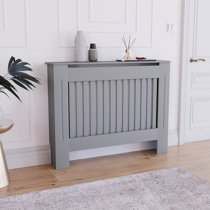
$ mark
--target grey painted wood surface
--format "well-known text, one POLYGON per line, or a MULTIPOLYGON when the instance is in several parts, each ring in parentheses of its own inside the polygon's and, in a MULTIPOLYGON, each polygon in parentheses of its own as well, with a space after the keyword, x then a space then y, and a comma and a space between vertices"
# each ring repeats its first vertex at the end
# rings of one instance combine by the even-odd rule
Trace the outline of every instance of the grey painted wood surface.
POLYGON ((56 169, 69 167, 69 151, 108 146, 141 142, 146 141, 157 141, 157 152, 162 153, 167 152, 168 126, 168 111, 169 89, 169 68, 170 62, 166 61, 157 61, 155 62, 128 62, 124 63, 110 62, 101 62, 93 64, 85 63, 48 63, 49 116, 51 155, 52 164, 56 169))

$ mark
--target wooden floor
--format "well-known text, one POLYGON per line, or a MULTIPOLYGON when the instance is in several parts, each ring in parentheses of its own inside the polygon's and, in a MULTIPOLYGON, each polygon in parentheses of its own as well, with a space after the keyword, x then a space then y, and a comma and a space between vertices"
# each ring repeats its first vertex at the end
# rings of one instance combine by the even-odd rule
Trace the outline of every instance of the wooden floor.
POLYGON ((9 186, 0 189, 0 197, 17 194, 25 193, 37 190, 40 190, 69 185, 92 181, 97 180, 144 172, 165 168, 179 166, 184 168, 199 176, 206 178, 210 181, 210 141, 204 141, 200 142, 185 144, 179 147, 178 146, 170 147, 168 153, 157 155, 154 150, 128 153, 124 154, 81 160, 71 161, 71 167, 67 169, 56 170, 49 165, 30 167, 19 169, 14 169, 9 171, 11 181, 9 186))

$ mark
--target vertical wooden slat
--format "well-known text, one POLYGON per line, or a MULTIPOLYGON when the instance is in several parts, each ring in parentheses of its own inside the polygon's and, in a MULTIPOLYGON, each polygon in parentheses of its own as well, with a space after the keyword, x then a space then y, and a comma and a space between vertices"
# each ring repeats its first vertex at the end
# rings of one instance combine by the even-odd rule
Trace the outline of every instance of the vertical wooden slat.
POLYGON ((142 79, 141 95, 141 130, 147 129, 146 128, 147 123, 146 120, 146 116, 147 112, 146 114, 147 106, 146 108, 147 102, 147 83, 146 79, 142 79))
POLYGON ((103 133, 103 82, 101 81, 97 81, 97 134, 99 135, 103 133))
POLYGON ((152 126, 152 83, 151 79, 147 79, 148 83, 147 81, 147 129, 150 129, 152 126))
POLYGON ((116 131, 116 81, 112 80, 110 82, 110 133, 115 133, 116 131))
POLYGON ((128 108, 129 110, 128 106, 129 102, 128 93, 128 80, 123 80, 123 130, 124 132, 128 131, 128 108))
POLYGON ((68 97, 69 87, 69 83, 64 79, 65 80, 61 80, 61 94, 62 110, 62 120, 63 118, 62 125, 62 140, 64 141, 68 139, 69 139, 70 135, 70 132, 69 127, 70 129, 69 120, 69 104, 68 97))
POLYGON ((109 89, 110 89, 109 85, 109 81, 105 80, 107 81, 104 81, 104 101, 103 99, 104 103, 104 134, 108 134, 109 132, 109 123, 110 123, 109 119, 110 113, 109 113, 110 111, 109 106, 110 106, 109 102, 110 104, 109 100, 110 96, 109 95, 109 89))
POLYGON ((90 109, 91 115, 90 113, 91 117, 90 117, 91 119, 91 135, 96 135, 96 83, 95 81, 91 81, 90 84, 90 109))
POLYGON ((122 119, 122 80, 117 80, 117 132, 122 132, 122 124, 123 126, 122 119))
POLYGON ((134 122, 135 124, 134 115, 134 110, 135 112, 134 106, 135 102, 134 98, 135 94, 135 84, 133 79, 130 79, 129 82, 129 131, 133 131, 134 129, 134 122))
POLYGON ((83 93, 82 82, 76 82, 76 108, 77 112, 76 110, 77 116, 77 137, 82 137, 83 135, 83 93))
POLYGON ((156 128, 157 118, 157 79, 153 79, 153 98, 152 102, 153 106, 152 115, 152 128, 156 128))
POLYGON ((76 91, 75 86, 75 82, 70 82, 69 85, 69 104, 70 108, 69 106, 70 114, 70 138, 72 138, 76 137, 76 94, 75 96, 76 91))
POLYGON ((135 128, 136 132, 138 130, 140 130, 140 108, 141 110, 140 102, 141 90, 140 83, 140 79, 136 79, 135 82, 135 128))
POLYGON ((84 127, 84 136, 89 136, 90 134, 90 95, 89 90, 90 90, 89 86, 89 82, 85 81, 83 84, 83 88, 84 98, 83 103, 84 101, 84 123, 83 121, 84 125, 83 125, 84 127))

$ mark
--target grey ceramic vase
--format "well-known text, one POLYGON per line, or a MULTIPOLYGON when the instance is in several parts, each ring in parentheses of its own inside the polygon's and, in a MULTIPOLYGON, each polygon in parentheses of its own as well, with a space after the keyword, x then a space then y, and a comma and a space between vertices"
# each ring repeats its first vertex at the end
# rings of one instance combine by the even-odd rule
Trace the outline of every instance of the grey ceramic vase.
POLYGON ((80 62, 81 62, 87 61, 87 49, 86 36, 84 31, 78 31, 75 38, 74 48, 75 52, 75 61, 80 62))

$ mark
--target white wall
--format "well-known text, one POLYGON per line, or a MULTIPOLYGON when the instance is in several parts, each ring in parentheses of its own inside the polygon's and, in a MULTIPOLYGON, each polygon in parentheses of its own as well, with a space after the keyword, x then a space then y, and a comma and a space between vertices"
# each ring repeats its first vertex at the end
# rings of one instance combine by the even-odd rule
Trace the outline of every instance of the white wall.
MULTIPOLYGON (((83 30, 87 32, 89 42, 96 42, 98 47, 99 55, 99 60, 114 60, 121 57, 123 52, 123 45, 121 39, 123 33, 138 37, 133 50, 136 56, 144 56, 149 58, 153 58, 171 60, 170 110, 169 121, 169 145, 173 145, 177 144, 177 128, 179 69, 180 37, 181 13, 181 0, 172 1, 164 0, 49 0, 0 0, 0 73, 5 74, 7 70, 7 64, 11 55, 31 63, 34 70, 34 75, 38 76, 42 81, 42 85, 38 86, 33 92, 27 93, 21 90, 19 92, 21 96, 23 103, 21 103, 12 96, 10 100, 4 96, 0 95, 0 105, 8 115, 15 123, 14 128, 9 132, 1 136, 6 152, 10 169, 13 168, 45 163, 49 162, 48 108, 47 87, 47 74, 45 61, 74 61, 74 51, 73 44, 75 35, 77 30, 83 30), (167 23, 171 23, 175 24, 175 33, 167 33, 167 23)), ((97 149, 97 150, 75 152, 71 154, 71 159, 75 159, 92 156, 130 151, 154 147, 154 143, 144 143, 140 145, 128 145, 117 147, 97 149)))

